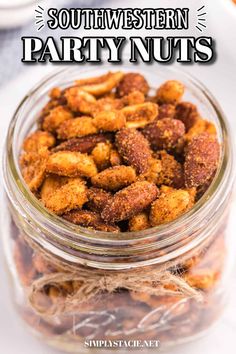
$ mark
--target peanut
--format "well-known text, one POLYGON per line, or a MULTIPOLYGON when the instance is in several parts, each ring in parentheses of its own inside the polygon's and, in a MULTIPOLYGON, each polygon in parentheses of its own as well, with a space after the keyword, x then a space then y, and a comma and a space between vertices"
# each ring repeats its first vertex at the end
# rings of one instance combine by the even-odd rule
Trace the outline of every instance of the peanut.
POLYGON ((60 151, 52 154, 49 158, 46 165, 46 172, 64 176, 75 177, 79 176, 90 177, 97 174, 97 169, 95 164, 93 158, 86 154, 82 154, 79 152, 60 151))
POLYGON ((42 187, 41 192, 41 198, 44 205, 51 211, 58 215, 62 215, 64 213, 73 209, 80 208, 88 201, 87 194, 87 189, 84 181, 79 178, 70 178, 55 176, 50 176, 46 178, 46 179, 42 187))
POLYGON ((158 107, 155 103, 147 102, 145 103, 125 107, 121 110, 127 122, 126 123, 126 127, 131 128, 139 128, 143 127, 157 118, 158 114, 158 107))
POLYGON ((62 123, 57 130, 57 134, 58 138, 64 140, 79 137, 81 137, 97 133, 97 129, 93 123, 93 119, 90 117, 83 116, 83 117, 76 118, 67 120, 62 123))
POLYGON ((167 81, 159 87, 156 93, 156 98, 158 103, 163 104, 163 103, 170 104, 174 104, 178 102, 182 97, 184 93, 184 86, 181 82, 174 80, 171 80, 167 81))
POLYGON ((92 177, 91 181, 94 186, 97 187, 110 190, 118 190, 131 184, 136 181, 136 175, 135 171, 132 167, 126 166, 124 166, 120 165, 122 166, 117 166, 106 169, 95 176, 92 177))

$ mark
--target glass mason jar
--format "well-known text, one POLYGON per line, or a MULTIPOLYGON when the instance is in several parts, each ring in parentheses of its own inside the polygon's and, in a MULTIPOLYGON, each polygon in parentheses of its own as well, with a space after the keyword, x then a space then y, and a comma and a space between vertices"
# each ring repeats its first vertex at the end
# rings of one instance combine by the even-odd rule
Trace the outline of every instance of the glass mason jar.
MULTIPOLYGON (((154 70, 142 68, 142 72, 154 88, 167 79, 176 79, 182 81, 186 87, 185 99, 197 104, 201 114, 216 124, 221 145, 221 161, 216 175, 209 189, 190 211, 173 222, 142 231, 116 234, 93 231, 69 223, 46 210, 35 196, 30 192, 21 176, 18 160, 22 142, 26 135, 35 128, 37 114, 47 101, 47 95, 51 88, 56 86, 65 87, 72 84, 75 78, 100 75, 111 67, 98 68, 92 67, 88 70, 73 67, 53 74, 42 82, 25 97, 16 112, 10 124, 4 156, 4 176, 8 207, 5 211, 3 239, 6 257, 13 284, 12 295, 17 311, 34 333, 51 345, 68 352, 80 352, 89 344, 89 340, 105 340, 112 341, 123 340, 160 341, 162 347, 194 339, 202 334, 215 323, 221 314, 225 304, 232 266, 232 246, 228 229, 228 218, 233 181, 233 161, 232 146, 225 118, 218 104, 208 91, 194 79, 188 75, 176 70, 164 68, 154 75, 154 70)), ((123 65, 120 69, 134 72, 136 68, 123 65)))

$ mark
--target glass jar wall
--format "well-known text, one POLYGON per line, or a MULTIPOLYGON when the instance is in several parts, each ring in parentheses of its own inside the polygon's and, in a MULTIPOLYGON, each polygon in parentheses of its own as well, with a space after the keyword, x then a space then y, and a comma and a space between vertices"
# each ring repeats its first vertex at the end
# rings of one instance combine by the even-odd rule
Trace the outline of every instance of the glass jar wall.
MULTIPOLYGON (((91 231, 69 223, 47 211, 28 189, 21 176, 18 164, 19 154, 23 139, 35 127, 37 114, 47 101, 46 95, 53 86, 66 87, 79 77, 94 76, 105 72, 107 67, 82 72, 74 68, 54 74, 42 82, 28 94, 18 109, 10 125, 4 159, 4 177, 8 208, 5 212, 3 231, 3 238, 8 267, 13 282, 12 295, 17 311, 32 331, 48 343, 68 352, 79 352, 84 346, 85 340, 93 339, 102 340, 159 340, 162 347, 196 338, 203 333, 220 317, 226 301, 226 296, 230 281, 230 271, 232 267, 232 241, 227 226, 233 179, 233 163, 231 141, 224 117, 218 105, 205 88, 186 74, 165 68, 155 77, 150 69, 142 69, 154 88, 161 82, 170 79, 180 79, 187 87, 186 99, 197 104, 202 114, 216 124, 221 144, 221 162, 216 175, 209 189, 190 211, 174 222, 135 233, 115 234, 91 231)), ((123 66, 122 71, 136 70, 123 66)))

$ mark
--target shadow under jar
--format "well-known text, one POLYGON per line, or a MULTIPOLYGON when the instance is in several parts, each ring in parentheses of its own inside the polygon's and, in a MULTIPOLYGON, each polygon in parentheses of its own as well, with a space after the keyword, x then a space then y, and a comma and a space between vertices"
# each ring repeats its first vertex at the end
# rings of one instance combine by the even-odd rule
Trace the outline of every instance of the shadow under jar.
MULTIPOLYGON (((230 284, 231 254, 230 240, 231 236, 227 229, 227 220, 233 183, 232 156, 232 148, 227 126, 218 104, 205 88, 191 77, 173 69, 165 69, 154 75, 150 68, 141 70, 154 88, 167 79, 174 79, 182 81, 186 87, 185 99, 197 104, 202 114, 215 123, 221 145, 221 161, 214 180, 207 191, 189 212, 173 222, 143 231, 116 234, 93 231, 74 225, 48 212, 29 190, 22 178, 18 163, 20 150, 25 136, 35 128, 37 114, 47 101, 47 94, 53 86, 66 87, 79 77, 99 75, 109 69, 105 67, 101 69, 79 70, 75 68, 59 72, 47 78, 28 94, 19 107, 11 123, 8 134, 4 160, 4 176, 8 205, 8 209, 5 213, 3 238, 5 252, 10 273, 13 280, 12 295, 17 311, 35 334, 49 344, 67 352, 79 352, 84 346, 85 340, 159 340, 163 347, 191 340, 204 333, 219 317, 225 305, 227 289, 230 284)), ((122 66, 122 71, 132 71, 132 68, 122 66)))

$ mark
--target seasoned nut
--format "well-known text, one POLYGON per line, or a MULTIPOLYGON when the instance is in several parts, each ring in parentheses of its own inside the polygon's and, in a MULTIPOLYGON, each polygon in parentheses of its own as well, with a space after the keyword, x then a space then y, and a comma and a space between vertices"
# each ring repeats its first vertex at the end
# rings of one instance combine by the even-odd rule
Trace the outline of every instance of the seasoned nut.
POLYGON ((181 102, 177 104, 175 110, 176 110, 174 119, 181 120, 184 124, 187 132, 190 128, 193 127, 199 118, 199 114, 197 110, 197 108, 194 104, 187 102, 181 102))
POLYGON ((67 120, 62 123, 57 130, 57 132, 58 138, 63 140, 68 139, 94 134, 98 132, 97 129, 93 123, 93 119, 90 117, 83 116, 83 117, 76 118, 67 120))
MULTIPOLYGON (((102 231, 122 232, 143 230, 153 226, 171 221, 188 211, 207 189, 213 179, 219 162, 220 148, 215 125, 201 118, 195 105, 189 102, 179 102, 184 93, 184 84, 175 80, 168 81, 159 87, 154 97, 148 96, 149 87, 144 77, 138 73, 110 72, 101 76, 78 80, 73 87, 55 88, 49 94, 50 100, 40 113, 38 126, 40 130, 32 134, 24 141, 20 164, 23 177, 38 199, 42 192, 42 201, 51 211, 59 215, 66 214, 65 218, 81 226, 102 231), (158 186, 161 191, 160 198, 158 186), (118 227, 112 223, 118 223, 118 227)), ((45 289, 45 295, 49 295, 47 301, 39 296, 39 300, 47 307, 54 305, 74 291, 73 281, 61 286, 52 284, 45 289)), ((47 267, 40 258, 34 257, 34 265, 38 276, 47 273, 47 267)), ((153 307, 160 301, 160 296, 149 295, 146 303, 153 307)), ((178 291, 178 287, 171 282, 167 282, 162 286, 168 291, 178 291)), ((189 269, 180 264, 176 272, 173 268, 173 273, 186 270, 190 276, 189 269)), ((123 326, 134 326, 128 320, 123 326)), ((48 272, 52 271, 49 263, 48 272)))
POLYGON ((176 190, 171 188, 168 191, 164 189, 161 193, 160 197, 156 201, 152 203, 150 215, 149 219, 152 226, 156 226, 162 224, 170 222, 176 219, 187 211, 192 207, 192 197, 188 191, 179 189, 180 190, 176 190))
POLYGON ((208 134, 216 136, 217 134, 216 128, 214 124, 206 120, 199 118, 195 123, 189 130, 185 136, 185 140, 188 141, 192 140, 194 137, 202 133, 208 133, 208 134))
POLYGON ((173 119, 175 115, 175 105, 171 104, 163 104, 159 106, 159 108, 158 119, 171 118, 173 119))
POLYGON ((111 144, 108 142, 105 143, 101 142, 102 143, 98 143, 94 149, 92 151, 92 156, 95 163, 100 172, 102 170, 103 170, 109 167, 110 165, 110 160, 111 144))
POLYGON ((218 142, 215 136, 207 133, 202 133, 191 140, 187 146, 186 151, 186 157, 184 165, 185 184, 187 188, 196 187, 206 184, 210 180, 216 171, 219 161, 220 151, 220 147, 218 142))
POLYGON ((160 178, 160 174, 162 170, 162 164, 160 160, 153 158, 152 158, 149 163, 149 166, 147 172, 139 176, 139 180, 143 180, 143 179, 156 184, 159 182, 160 178))
MULTIPOLYGON (((123 97, 122 98, 121 100, 125 106, 130 106, 144 103, 145 101, 145 97, 143 93, 139 91, 134 91, 123 97)), ((123 108, 122 106, 121 108, 123 108)))
POLYGON ((41 190, 41 199, 46 208, 58 215, 62 214, 73 209, 80 208, 88 201, 87 194, 87 189, 84 181, 79 178, 70 178, 55 176, 50 176, 46 178, 41 190))
POLYGON ((49 97, 52 99, 59 99, 61 97, 62 93, 61 89, 58 87, 53 88, 51 91, 50 90, 49 97))
POLYGON ((82 210, 80 211, 76 210, 68 213, 63 216, 66 220, 75 224, 81 226, 89 228, 100 231, 109 232, 119 232, 119 227, 108 224, 103 221, 99 214, 90 211, 86 211, 82 210))
POLYGON ((41 148, 37 153, 35 152, 28 152, 23 154, 20 159, 20 164, 22 175, 25 181, 32 192, 35 192, 41 185, 45 177, 46 173, 46 165, 49 157, 49 153, 47 149, 48 148, 41 148))
POLYGON ((86 205, 90 210, 99 213, 101 213, 104 207, 112 197, 112 195, 110 192, 102 190, 103 189, 91 187, 88 191, 88 198, 89 200, 87 204, 86 205))
POLYGON ((143 130, 143 135, 147 138, 151 145, 154 150, 162 149, 166 149, 168 150, 173 149, 177 146, 179 139, 183 136, 185 132, 185 126, 181 121, 174 119, 169 118, 165 118, 154 122, 146 126, 143 130))
POLYGON ((55 145, 56 139, 55 141, 55 137, 51 134, 47 132, 40 131, 36 131, 28 136, 29 137, 24 140, 23 147, 24 151, 29 152, 37 152, 42 148, 50 148, 55 145))
POLYGON ((48 115, 43 119, 42 125, 42 129, 52 133, 56 132, 56 131, 60 125, 64 122, 73 118, 73 114, 66 108, 62 106, 58 106, 50 111, 48 115))
POLYGON ((96 98, 92 95, 87 92, 84 91, 77 87, 73 87, 66 90, 65 95, 66 100, 69 107, 73 112, 79 112, 85 114, 91 114, 96 103, 96 98))
POLYGON ((107 222, 116 222, 128 219, 139 213, 150 205, 157 197, 159 192, 157 188, 154 184, 144 181, 140 182, 137 182, 121 190, 115 194, 112 200, 108 202, 103 210, 101 215, 103 219, 107 222))
POLYGON ((137 73, 126 73, 123 78, 118 85, 116 92, 119 97, 122 97, 127 95, 134 91, 139 91, 145 95, 146 95, 149 89, 149 86, 146 80, 141 74, 137 73))
POLYGON ((114 111, 106 112, 108 111, 104 111, 99 113, 94 117, 93 122, 94 125, 98 130, 103 131, 116 131, 124 127, 126 123, 126 119, 124 114, 120 111, 114 111))
POLYGON ((140 213, 132 217, 129 221, 129 231, 139 231, 144 230, 149 228, 150 226, 148 215, 147 213, 143 212, 140 213))
POLYGON ((124 115, 127 122, 126 123, 126 127, 131 128, 139 128, 144 126, 156 119, 158 115, 158 108, 157 104, 149 102, 144 103, 131 106, 124 107, 121 111, 124 115))
POLYGON ((210 186, 214 178, 214 173, 211 178, 204 184, 199 186, 197 189, 197 200, 199 200, 206 192, 210 186))
POLYGON ((80 138, 74 138, 67 140, 64 142, 58 145, 53 149, 52 148, 52 152, 65 151, 75 151, 83 153, 86 153, 90 154, 97 144, 103 142, 103 143, 108 142, 111 138, 108 134, 98 133, 100 134, 95 134, 87 136, 84 136, 80 138))
POLYGON ((95 96, 100 96, 110 92, 113 88, 115 88, 123 77, 125 75, 121 72, 109 72, 108 74, 92 79, 77 80, 76 83, 78 87, 82 90, 87 92, 95 96))
POLYGON ((98 100, 97 100, 92 109, 92 115, 94 116, 99 113, 102 112, 106 111, 106 112, 119 110, 123 108, 124 106, 124 104, 122 100, 109 97, 105 97, 98 100))
POLYGON ((126 163, 130 165, 136 169, 137 173, 144 173, 148 170, 149 164, 150 158, 151 160, 152 154, 148 142, 140 132, 134 129, 123 128, 116 135, 116 143, 118 151, 126 163))
POLYGON ((110 190, 118 190, 131 184, 136 181, 136 175, 135 171, 132 167, 126 166, 124 166, 120 165, 122 166, 117 166, 106 169, 98 174, 92 177, 91 181, 94 186, 105 189, 110 190))
POLYGON ((184 86, 181 82, 174 80, 171 80, 167 81, 159 87, 156 93, 157 102, 161 104, 165 103, 174 104, 179 101, 182 97, 184 93, 184 86))
POLYGON ((173 187, 178 189, 184 187, 184 176, 183 169, 182 165, 178 162, 177 162, 173 156, 169 154, 165 151, 161 151, 156 154, 158 160, 159 158, 161 162, 161 170, 159 174, 157 176, 156 184, 161 186, 162 185, 172 186, 173 187))
POLYGON ((86 154, 82 154, 79 152, 60 151, 52 154, 49 158, 47 162, 46 169, 47 172, 63 176, 75 177, 78 176, 91 177, 97 174, 97 169, 92 157, 91 157, 86 154))
POLYGON ((111 166, 118 166, 122 164, 122 158, 116 148, 112 148, 110 152, 110 162, 111 166))
POLYGON ((210 268, 206 268, 205 270, 204 268, 196 271, 196 273, 193 269, 193 272, 187 273, 184 277, 188 284, 193 287, 199 289, 206 291, 212 289, 216 284, 220 277, 220 272, 214 270, 210 268))

